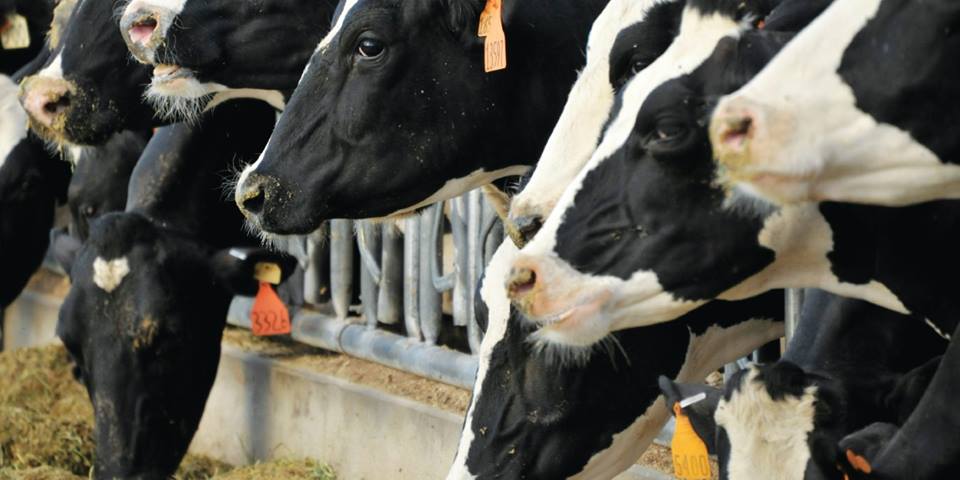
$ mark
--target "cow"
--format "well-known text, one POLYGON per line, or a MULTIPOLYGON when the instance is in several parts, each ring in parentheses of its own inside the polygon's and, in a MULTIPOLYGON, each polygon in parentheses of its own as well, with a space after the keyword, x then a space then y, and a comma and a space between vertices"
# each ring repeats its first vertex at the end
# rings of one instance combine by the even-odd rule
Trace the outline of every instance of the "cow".
POLYGON ((631 466, 661 430, 669 415, 660 400, 656 377, 663 375, 692 382, 701 381, 712 371, 783 335, 783 294, 776 293, 742 302, 717 302, 677 322, 615 332, 598 348, 570 351, 543 349, 533 328, 511 306, 501 281, 518 249, 510 242, 503 242, 488 265, 486 279, 481 286, 483 339, 479 357, 479 369, 454 462, 448 474, 447 480, 506 478, 555 478, 610 479, 631 466))
POLYGON ((13 29, 25 28, 27 42, 15 41, 11 43, 5 41, 0 44, 0 75, 12 75, 20 68, 38 55, 43 48, 45 36, 52 19, 52 14, 55 4, 55 0, 0 0, 0 33, 11 33, 13 29))
POLYGON ((721 469, 720 477, 730 479, 775 478, 790 479, 841 479, 844 475, 836 466, 846 460, 837 445, 845 436, 876 422, 901 424, 914 409, 938 364, 947 342, 921 322, 865 302, 814 291, 807 291, 796 332, 782 360, 773 364, 752 366, 733 375, 726 383, 722 391, 708 386, 678 384, 662 376, 659 382, 668 406, 702 392, 707 398, 682 409, 711 451, 716 451, 721 469))
POLYGON ((155 0, 134 0, 127 4, 120 21, 120 30, 130 51, 139 62, 155 67, 147 97, 162 114, 190 119, 204 110, 231 97, 261 98, 281 110, 295 88, 314 49, 327 32, 337 4, 336 0, 305 1, 299 0, 272 0, 255 3, 240 3, 227 0, 209 1, 187 1, 174 4, 155 0))
POLYGON ((71 215, 67 233, 82 241, 88 237, 90 223, 95 219, 107 213, 124 210, 127 199, 127 187, 134 168, 150 137, 149 131, 122 131, 114 136, 102 146, 73 149, 69 156, 73 166, 73 172, 67 190, 67 205, 71 215))
MULTIPOLYGON (((896 311, 920 315, 945 337, 956 333, 958 309, 950 279, 960 264, 949 240, 957 236, 957 204, 945 200, 898 208, 830 202, 796 204, 774 207, 760 202, 744 208, 715 181, 718 174, 705 125, 710 110, 709 99, 736 90, 755 74, 786 40, 763 30, 745 32, 720 42, 714 55, 692 74, 662 84, 637 108, 619 115, 610 131, 621 121, 631 133, 592 161, 566 193, 544 228, 516 260, 508 285, 515 304, 531 319, 545 325, 550 341, 578 346, 600 339, 610 330, 669 321, 714 299, 742 299, 773 288, 814 287, 866 300, 896 311)), ((869 464, 878 478, 937 478, 958 471, 953 443, 936 443, 921 453, 911 451, 910 444, 921 444, 960 428, 960 420, 948 411, 949 388, 959 382, 960 369, 948 367, 960 361, 960 353, 951 345, 915 413, 869 464)))
POLYGON ((21 101, 30 116, 30 128, 47 140, 63 145, 97 145, 106 142, 113 134, 125 129, 140 130, 152 128, 167 123, 155 118, 155 111, 141 99, 144 85, 149 84, 151 69, 131 60, 117 26, 114 12, 124 0, 63 0, 54 13, 54 27, 50 36, 50 58, 39 72, 24 79, 21 85, 21 101))
POLYGON ((570 91, 564 108, 532 172, 521 191, 511 199, 509 215, 505 224, 508 235, 521 248, 539 229, 565 188, 589 159, 595 149, 614 104, 615 93, 621 89, 628 80, 654 62, 670 45, 679 32, 680 11, 686 3, 682 1, 655 2, 651 1, 612 0, 593 23, 587 44, 586 63, 570 91))
POLYGON ((827 200, 893 206, 960 197, 960 141, 942 128, 960 119, 960 109, 954 106, 960 98, 960 71, 952 60, 960 47, 954 25, 960 17, 960 6, 948 1, 914 2, 903 0, 839 0, 788 46, 764 70, 742 88, 720 101, 711 120, 711 140, 721 169, 720 180, 727 188, 777 204, 827 200))
POLYGON ((237 158, 253 159, 263 146, 274 124, 274 109, 258 101, 236 101, 222 106, 207 114, 199 126, 176 124, 159 129, 151 140, 133 172, 125 211, 106 214, 92 222, 88 239, 81 244, 64 235, 57 252, 70 274, 72 285, 62 307, 56 331, 75 361, 94 408, 96 447, 93 478, 168 478, 176 469, 196 429, 216 373, 228 305, 235 292, 251 294, 255 291, 254 269, 257 262, 268 261, 279 263, 287 274, 292 262, 257 250, 234 250, 235 246, 253 247, 259 241, 245 234, 242 216, 222 196, 223 174, 237 158))
MULTIPOLYGON (((384 0, 346 0, 330 32, 321 40, 262 157, 241 174, 234 198, 253 225, 272 234, 303 234, 315 230, 325 219, 379 217, 408 213, 502 177, 521 174, 535 161, 562 107, 562 101, 584 60, 587 30, 608 0, 544 0, 502 3, 502 16, 510 65, 504 70, 484 73, 484 40, 477 36, 483 0, 429 0, 418 2, 395 2, 384 0)), ((500 12, 492 1, 490 11, 500 12)), ((499 51, 491 46, 491 56, 499 51)))
POLYGON ((17 85, 8 77, 0 74, 0 261, 4 266, 4 274, 0 280, 0 310, 5 309, 20 293, 31 276, 41 264, 48 245, 48 233, 53 224, 57 205, 65 202, 70 174, 70 166, 46 150, 44 143, 28 132, 26 126, 26 115, 17 101, 17 85))

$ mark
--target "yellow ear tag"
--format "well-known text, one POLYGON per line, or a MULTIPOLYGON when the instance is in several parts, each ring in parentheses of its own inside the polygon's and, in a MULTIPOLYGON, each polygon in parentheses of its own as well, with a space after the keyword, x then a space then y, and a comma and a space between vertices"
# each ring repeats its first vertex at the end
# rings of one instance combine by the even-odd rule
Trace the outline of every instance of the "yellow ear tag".
POLYGON ((281 269, 278 264, 267 262, 259 262, 254 265, 254 276, 258 281, 276 285, 280 283, 281 279, 281 269))
POLYGON ((478 29, 478 37, 485 38, 484 45, 484 66, 485 72, 490 72, 505 69, 507 65, 505 33, 503 29, 502 20, 502 0, 488 0, 480 16, 480 21, 478 29))
POLYGON ((6 21, 0 29, 0 42, 5 50, 13 50, 26 48, 30 46, 31 42, 29 34, 29 29, 26 18, 18 14, 14 13, 8 15, 5 19, 6 21))
POLYGON ((673 406, 675 417, 675 429, 671 444, 675 476, 680 479, 691 480, 709 480, 711 476, 707 447, 703 441, 697 434, 693 428, 689 418, 684 413, 678 401, 673 406))

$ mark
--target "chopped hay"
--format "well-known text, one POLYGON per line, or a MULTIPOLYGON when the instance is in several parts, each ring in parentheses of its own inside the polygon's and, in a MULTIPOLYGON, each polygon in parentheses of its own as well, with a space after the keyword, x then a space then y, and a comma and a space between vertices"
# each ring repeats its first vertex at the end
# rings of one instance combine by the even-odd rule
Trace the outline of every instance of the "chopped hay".
POLYGON ((336 474, 330 466, 309 459, 303 460, 279 459, 271 461, 238 468, 215 477, 216 480, 245 480, 280 479, 329 480, 336 480, 336 474))
MULTIPOLYGON (((84 388, 72 375, 72 362, 62 344, 44 347, 21 349, 0 353, 0 480, 81 480, 87 478, 92 467, 94 449, 92 408, 84 388)), ((204 456, 187 455, 174 476, 175 480, 236 480, 281 478, 319 480, 335 480, 335 476, 330 466, 311 460, 276 460, 234 470, 231 465, 204 456)))
POLYGON ((0 467, 22 469, 45 466, 56 467, 78 475, 86 476, 91 468, 93 454, 93 433, 92 410, 84 388, 73 378, 69 357, 63 346, 50 346, 40 348, 22 349, 0 354, 0 461, 0 467))

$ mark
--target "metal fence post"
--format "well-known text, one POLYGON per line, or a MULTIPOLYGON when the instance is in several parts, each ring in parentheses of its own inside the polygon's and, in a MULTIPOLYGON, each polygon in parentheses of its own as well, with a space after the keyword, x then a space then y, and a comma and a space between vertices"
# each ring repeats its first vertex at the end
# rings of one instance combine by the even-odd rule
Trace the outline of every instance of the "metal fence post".
POLYGON ((377 301, 377 307, 378 319, 381 323, 393 325, 400 321, 403 306, 403 282, 404 278, 403 261, 403 239, 398 229, 391 221, 381 226, 382 234, 381 275, 379 285, 379 295, 377 301))
POLYGON ((358 236, 357 240, 361 259, 361 302, 366 324, 371 328, 376 327, 378 320, 378 305, 379 289, 378 285, 380 281, 382 273, 380 265, 378 264, 381 251, 380 226, 369 220, 364 220, 359 222, 358 236))
POLYGON ((307 249, 308 255, 308 264, 304 273, 304 300, 310 304, 319 305, 325 303, 330 300, 330 240, 329 222, 325 222, 321 227, 320 240, 312 238, 308 241, 307 249))
POLYGON ((419 215, 405 219, 405 230, 403 239, 404 249, 404 276, 403 280, 404 304, 404 319, 407 336, 418 341, 422 340, 422 334, 419 317, 420 261, 420 226, 421 220, 419 215))
POLYGON ((345 319, 349 314, 349 309, 353 293, 353 248, 354 244, 352 220, 331 220, 330 225, 331 232, 330 236, 331 292, 333 306, 336 316, 340 319, 345 319))
POLYGON ((439 246, 440 240, 434 227, 438 216, 442 216, 443 203, 438 203, 426 209, 421 217, 420 232, 421 236, 420 247, 420 270, 419 309, 421 330, 425 341, 430 344, 436 344, 439 337, 442 316, 441 293, 434 287, 433 276, 433 265, 438 262, 442 263, 442 250, 439 246))

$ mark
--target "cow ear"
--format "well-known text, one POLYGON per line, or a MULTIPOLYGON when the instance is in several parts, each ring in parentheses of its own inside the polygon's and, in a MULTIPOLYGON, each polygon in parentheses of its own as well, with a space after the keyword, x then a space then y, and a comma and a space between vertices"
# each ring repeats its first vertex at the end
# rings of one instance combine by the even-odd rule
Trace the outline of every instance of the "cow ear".
POLYGON ((695 384, 677 383, 664 376, 660 376, 658 382, 660 388, 665 397, 668 410, 673 411, 673 405, 686 399, 702 396, 701 399, 683 408, 683 412, 688 416, 696 433, 705 443, 709 453, 716 453, 716 438, 717 426, 713 417, 722 394, 722 390, 703 384, 695 384))
POLYGON ((82 246, 82 242, 68 233, 65 228, 51 229, 50 236, 50 249, 55 260, 60 267, 68 274, 70 273, 78 252, 82 246))
POLYGON ((258 263, 272 263, 280 266, 281 282, 287 279, 294 271, 297 265, 296 259, 289 255, 257 248, 235 248, 218 251, 211 259, 211 265, 219 283, 234 294, 252 296, 257 293, 259 282, 255 277, 255 268, 258 263))

